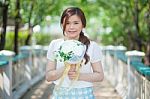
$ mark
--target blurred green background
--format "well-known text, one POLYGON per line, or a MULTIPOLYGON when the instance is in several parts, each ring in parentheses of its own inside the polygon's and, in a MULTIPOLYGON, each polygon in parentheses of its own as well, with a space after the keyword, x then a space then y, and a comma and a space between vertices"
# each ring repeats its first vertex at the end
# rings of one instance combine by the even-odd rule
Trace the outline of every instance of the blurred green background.
POLYGON ((58 38, 62 36, 62 32, 61 27, 59 23, 60 21, 60 17, 64 9, 71 6, 76 6, 81 8, 85 13, 87 20, 87 26, 85 30, 86 35, 92 40, 96 41, 102 45, 122 45, 126 46, 130 50, 134 50, 134 49, 146 52, 147 54, 150 44, 150 0, 0 0, 0 50, 5 49, 13 50, 17 52, 19 47, 25 45, 40 44, 44 45, 48 45, 52 39, 58 38))

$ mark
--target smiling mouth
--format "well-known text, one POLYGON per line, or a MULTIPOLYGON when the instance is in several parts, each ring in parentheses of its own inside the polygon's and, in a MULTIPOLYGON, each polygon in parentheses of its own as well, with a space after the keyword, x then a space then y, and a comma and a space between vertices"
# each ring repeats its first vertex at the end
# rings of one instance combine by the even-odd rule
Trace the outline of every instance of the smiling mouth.
POLYGON ((77 32, 75 31, 69 31, 69 33, 72 33, 70 34, 77 32))

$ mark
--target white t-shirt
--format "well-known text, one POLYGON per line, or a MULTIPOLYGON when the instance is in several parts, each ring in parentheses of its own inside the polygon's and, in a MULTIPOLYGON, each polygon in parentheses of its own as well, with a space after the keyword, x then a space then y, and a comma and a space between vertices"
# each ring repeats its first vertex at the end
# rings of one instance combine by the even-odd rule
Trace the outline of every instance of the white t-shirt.
MULTIPOLYGON (((102 55, 101 50, 99 46, 96 42, 92 41, 90 41, 90 44, 87 51, 88 56, 89 54, 90 60, 87 64, 82 66, 80 69, 80 73, 91 73, 93 72, 92 68, 91 63, 95 63, 96 62, 101 61, 102 55)), ((54 51, 58 50, 61 45, 64 41, 64 39, 55 39, 57 40, 52 40, 49 46, 47 54, 47 58, 51 61, 55 61, 54 56, 54 51)), ((79 80, 81 81, 77 81, 73 84, 73 88, 78 88, 89 87, 93 86, 92 82, 83 81, 79 80)), ((69 76, 65 77, 65 78, 61 86, 62 87, 69 87, 69 86, 71 82, 68 77, 69 76)), ((56 69, 61 67, 65 65, 63 64, 65 63, 58 61, 56 63, 56 69)), ((58 80, 54 81, 55 84, 58 85, 60 80, 59 78, 58 80)))

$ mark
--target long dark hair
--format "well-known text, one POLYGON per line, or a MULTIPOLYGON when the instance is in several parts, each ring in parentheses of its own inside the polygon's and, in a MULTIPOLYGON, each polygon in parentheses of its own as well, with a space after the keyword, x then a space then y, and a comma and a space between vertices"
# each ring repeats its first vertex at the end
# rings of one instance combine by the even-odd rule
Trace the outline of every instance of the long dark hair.
MULTIPOLYGON (((85 16, 83 12, 80 8, 76 7, 70 7, 65 10, 64 11, 61 17, 61 21, 60 21, 62 25, 63 23, 63 35, 65 35, 64 31, 65 31, 66 26, 66 22, 67 22, 70 16, 77 15, 81 20, 82 24, 85 29, 86 25, 86 20, 85 16)), ((80 34, 79 41, 86 45, 86 52, 87 52, 89 44, 90 44, 90 41, 88 37, 84 35, 83 31, 81 31, 80 34)), ((85 60, 85 64, 89 61, 90 57, 86 54, 88 53, 85 53, 84 57, 86 61, 85 60)))

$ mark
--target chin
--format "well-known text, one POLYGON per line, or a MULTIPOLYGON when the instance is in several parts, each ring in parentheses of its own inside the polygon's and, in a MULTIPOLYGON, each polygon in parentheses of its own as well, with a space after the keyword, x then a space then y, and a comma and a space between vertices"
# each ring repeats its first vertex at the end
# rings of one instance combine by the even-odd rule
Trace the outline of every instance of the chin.
POLYGON ((68 36, 68 38, 73 39, 78 38, 75 36, 68 36))

